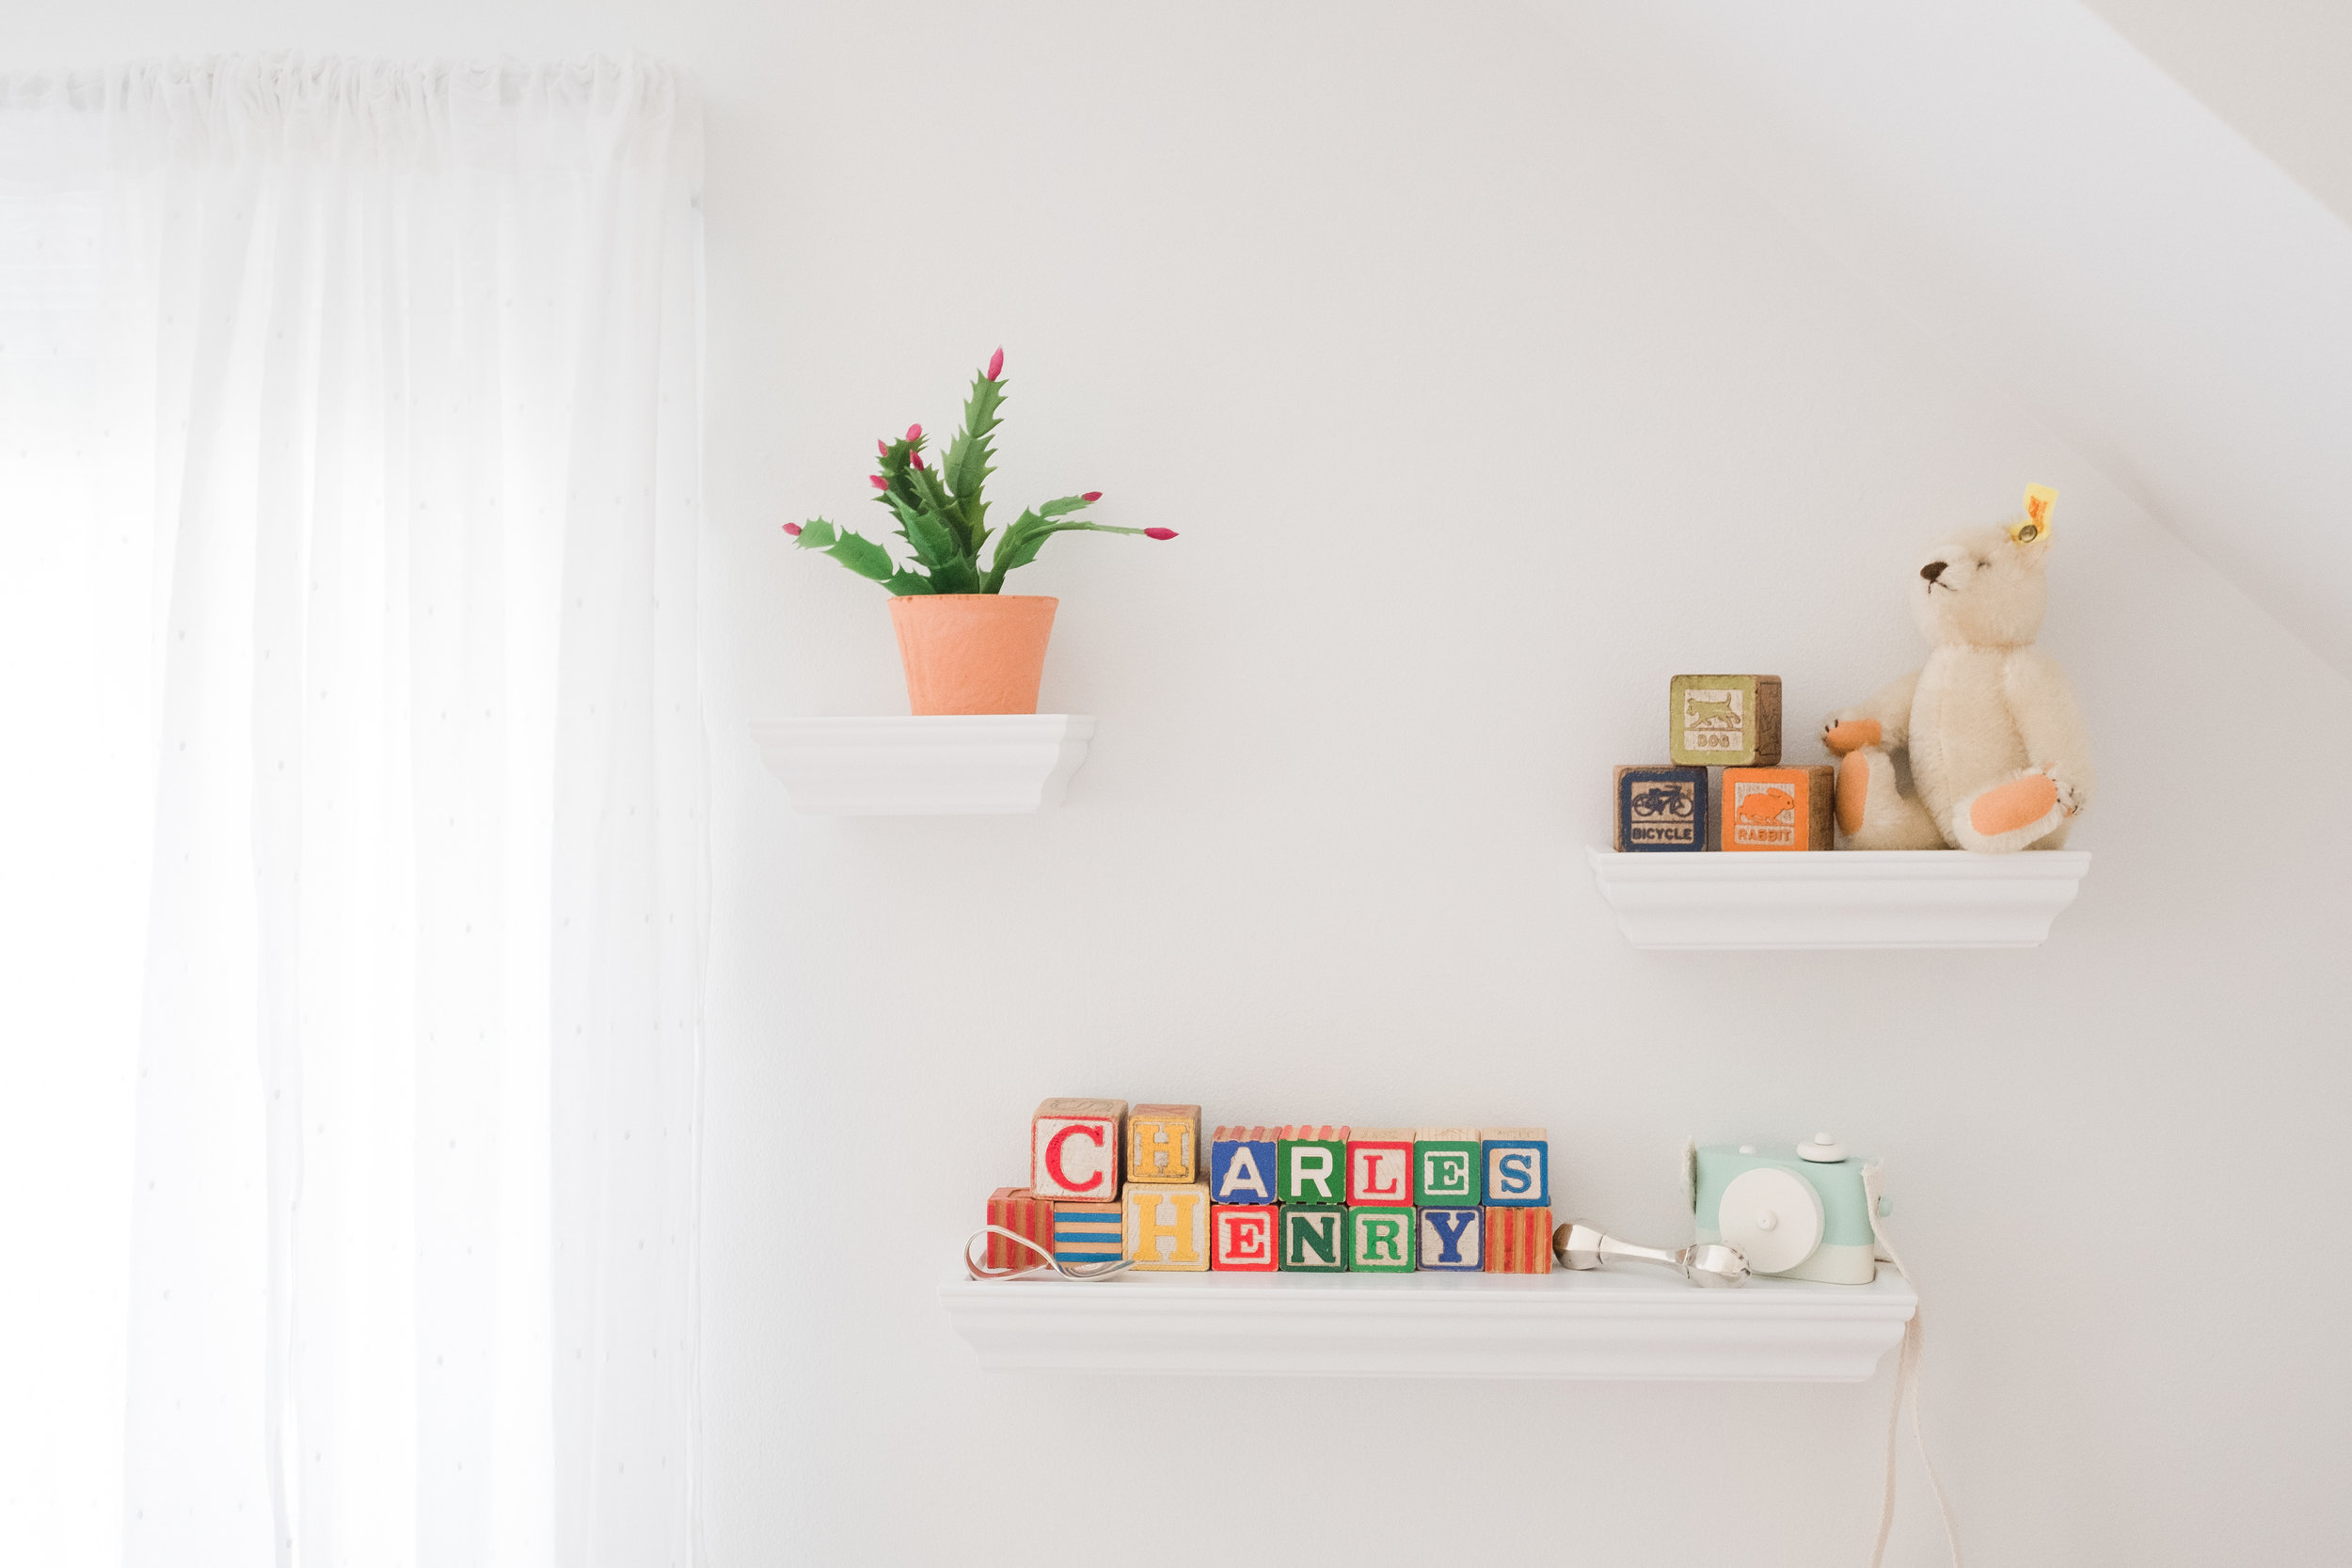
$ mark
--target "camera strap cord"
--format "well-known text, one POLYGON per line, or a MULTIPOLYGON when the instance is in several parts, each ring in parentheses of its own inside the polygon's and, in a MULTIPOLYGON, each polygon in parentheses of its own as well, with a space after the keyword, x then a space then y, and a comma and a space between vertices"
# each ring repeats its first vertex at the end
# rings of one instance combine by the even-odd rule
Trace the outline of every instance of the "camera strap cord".
POLYGON ((1106 1278, 1135 1267, 1134 1259, 1078 1264, 1065 1264, 1032 1239, 993 1223, 968 1236, 964 1251, 964 1260, 968 1277, 975 1279, 1017 1279, 1051 1274, 1075 1282, 1106 1278), (974 1256, 975 1249, 983 1245, 992 1236, 1005 1239, 1038 1255, 1043 1261, 1020 1267, 994 1268, 974 1256))
MULTIPOLYGON (((1942 1516, 1953 1568, 1963 1568, 1956 1519, 1930 1455, 1921 1423, 1919 1378, 1924 1344, 1923 1306, 1915 1308, 1904 1327, 1899 1357, 1894 1402, 1889 1415, 1883 1500, 1876 1539, 1870 1559, 1870 1568, 1882 1567, 1896 1509, 1899 1423, 1905 1403, 1909 1403, 1914 1437, 1942 1516)), ((1879 1253, 1901 1272, 1916 1292, 1917 1281, 1900 1259, 1879 1219, 1883 1180, 1880 1166, 1872 1163, 1863 1172, 1867 1212, 1879 1253)))

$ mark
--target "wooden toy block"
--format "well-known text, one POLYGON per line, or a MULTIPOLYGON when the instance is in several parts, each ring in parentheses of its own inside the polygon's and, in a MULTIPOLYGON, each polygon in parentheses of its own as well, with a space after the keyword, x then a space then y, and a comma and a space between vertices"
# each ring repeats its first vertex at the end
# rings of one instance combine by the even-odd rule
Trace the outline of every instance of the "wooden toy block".
POLYGON ((1115 1261, 1124 1258, 1123 1225, 1124 1206, 1121 1202, 1058 1202, 1054 1204, 1053 1231, 1056 1260, 1065 1264, 1115 1261))
POLYGON ((1549 1205, 1548 1131, 1541 1128, 1504 1128, 1481 1130, 1483 1200, 1486 1207, 1535 1208, 1549 1205))
POLYGON ((1352 1132, 1345 1126, 1301 1124, 1274 1129, 1278 1148, 1277 1199, 1280 1204, 1343 1205, 1346 1198, 1345 1148, 1352 1132))
MULTIPOLYGON (((1046 1256, 1056 1253, 1055 1206, 1051 1200, 1040 1199, 1026 1188, 999 1187, 991 1194, 987 1205, 987 1224, 1014 1231, 1039 1244, 1046 1256)), ((984 1262, 991 1269, 1024 1269, 1044 1265, 1046 1257, 993 1233, 987 1239, 984 1262)))
POLYGON ((1213 1201, 1221 1204, 1276 1204, 1277 1148, 1275 1130, 1264 1127, 1219 1127, 1215 1130, 1211 1141, 1210 1186, 1213 1201))
POLYGON ((1790 768, 1734 768, 1724 770, 1721 848, 1725 851, 1828 851, 1836 847, 1833 826, 1835 768, 1825 765, 1790 768))
POLYGON ((1136 1271, 1177 1272, 1206 1272, 1210 1266, 1209 1220, 1211 1206, 1206 1183, 1130 1183, 1123 1189, 1124 1217, 1122 1238, 1124 1256, 1134 1260, 1136 1271))
POLYGON ((1216 1204, 1210 1210, 1212 1269, 1228 1272, 1275 1272, 1278 1268, 1277 1242, 1281 1211, 1275 1205, 1243 1205, 1216 1204))
POLYGON ((1552 1270, 1551 1220, 1549 1208, 1490 1208, 1486 1209, 1485 1272, 1503 1274, 1549 1274, 1552 1270))
POLYGON ((1120 1154, 1127 1102, 1116 1100, 1050 1099, 1041 1102, 1033 1117, 1031 1191, 1042 1198, 1114 1201, 1120 1194, 1120 1154))
POLYGON ((1615 826, 1614 847, 1619 852, 1702 851, 1708 848, 1708 769, 1700 767, 1623 766, 1614 770, 1615 826))
POLYGON ((1483 1154, 1480 1132, 1474 1128, 1431 1128, 1417 1130, 1414 1146, 1414 1201, 1418 1206, 1474 1208, 1481 1204, 1483 1154))
POLYGON ((1351 1205, 1391 1206, 1410 1205, 1412 1199, 1415 1130, 1406 1129, 1352 1129, 1346 1142, 1346 1201, 1351 1205))
POLYGON ((1423 1271, 1481 1272, 1485 1267, 1484 1212, 1478 1208, 1440 1207, 1419 1210, 1418 1265, 1423 1271))
POLYGON ((1771 767, 1781 761, 1781 678, 1773 675, 1683 675, 1673 676, 1670 686, 1670 756, 1673 763, 1684 766, 1771 767))
POLYGON ((1127 1113, 1127 1181, 1150 1183, 1193 1183, 1200 1180, 1197 1156, 1200 1123, 1200 1105, 1137 1104, 1127 1113))
POLYGON ((1346 1212, 1346 1266, 1351 1272, 1408 1273, 1415 1271, 1414 1243, 1417 1227, 1416 1212, 1408 1205, 1388 1206, 1364 1205, 1348 1208, 1346 1212))
POLYGON ((1343 1272, 1345 1268, 1344 1221, 1349 1211, 1342 1207, 1285 1206, 1279 1212, 1280 1236, 1280 1270, 1295 1272, 1343 1272))

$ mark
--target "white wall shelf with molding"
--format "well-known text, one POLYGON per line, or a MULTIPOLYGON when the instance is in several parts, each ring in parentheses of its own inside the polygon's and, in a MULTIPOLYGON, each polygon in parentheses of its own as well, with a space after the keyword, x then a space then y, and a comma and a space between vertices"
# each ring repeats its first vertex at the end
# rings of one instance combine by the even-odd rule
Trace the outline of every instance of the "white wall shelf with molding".
POLYGON ((1649 949, 2033 948, 2046 940, 2056 916, 2074 900, 2092 857, 2080 851, 2028 851, 2008 855, 1979 855, 1963 851, 1623 853, 1596 847, 1588 851, 1595 881, 1633 946, 1649 949))
POLYGON ((788 719, 753 721, 751 730, 770 770, 784 784, 795 812, 818 816, 934 816, 1025 814, 1056 809, 1062 803, 1070 780, 1084 763, 1095 725, 1094 717, 1074 715, 977 715, 788 719))
POLYGON ((1758 1278, 1736 1290, 1696 1289, 1664 1272, 1632 1268, 1539 1275, 1133 1274, 1089 1284, 1047 1277, 1007 1281, 955 1278, 939 1292, 955 1329, 974 1347, 983 1370, 1100 1373, 1528 1379, 1856 1382, 1868 1379, 1916 1308, 1916 1296, 1898 1272, 1883 1264, 1876 1284, 1855 1287, 1758 1278))

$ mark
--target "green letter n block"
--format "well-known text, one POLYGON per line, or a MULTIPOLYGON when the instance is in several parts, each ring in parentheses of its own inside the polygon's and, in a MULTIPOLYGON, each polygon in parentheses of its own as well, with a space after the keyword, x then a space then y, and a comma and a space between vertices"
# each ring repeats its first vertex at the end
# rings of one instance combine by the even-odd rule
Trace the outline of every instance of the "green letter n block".
POLYGON ((1412 1207, 1361 1206, 1346 1210, 1347 1268, 1354 1272, 1384 1272, 1407 1273, 1415 1271, 1416 1212, 1412 1207))
POLYGON ((1344 1272, 1345 1267, 1344 1220, 1349 1212, 1343 1208, 1289 1207, 1281 1211, 1279 1268, 1284 1271, 1313 1272, 1344 1272))
POLYGON ((1414 1148, 1414 1200, 1421 1207, 1476 1207, 1482 1203, 1482 1145, 1476 1129, 1425 1130, 1417 1136, 1414 1148))

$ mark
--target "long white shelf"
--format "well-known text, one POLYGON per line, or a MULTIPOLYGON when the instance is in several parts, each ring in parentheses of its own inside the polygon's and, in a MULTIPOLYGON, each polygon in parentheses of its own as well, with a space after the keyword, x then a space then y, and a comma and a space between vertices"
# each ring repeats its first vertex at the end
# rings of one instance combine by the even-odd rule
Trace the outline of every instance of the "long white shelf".
POLYGON ((977 715, 968 716, 803 718, 754 721, 750 728, 770 770, 784 784, 795 812, 821 816, 932 816, 1023 814, 1056 809, 1062 803, 1070 780, 1084 763, 1096 720, 1080 715, 977 715))
POLYGON ((1543 1275, 1132 1274, 1089 1284, 1057 1279, 951 1280, 939 1292, 953 1324, 988 1370, 1161 1374, 1729 1381, 1867 1381, 1916 1308, 1916 1295, 1893 1267, 1882 1264, 1876 1284, 1842 1287, 1758 1277, 1739 1290, 1695 1289, 1667 1273, 1635 1267, 1543 1275))
POLYGON ((2073 902, 2092 858, 2087 851, 2033 851, 1984 856, 1964 851, 1900 851, 1626 853, 1595 847, 1587 851, 1596 882, 1632 945, 1647 949, 2025 948, 2045 942, 2057 914, 2073 902))

